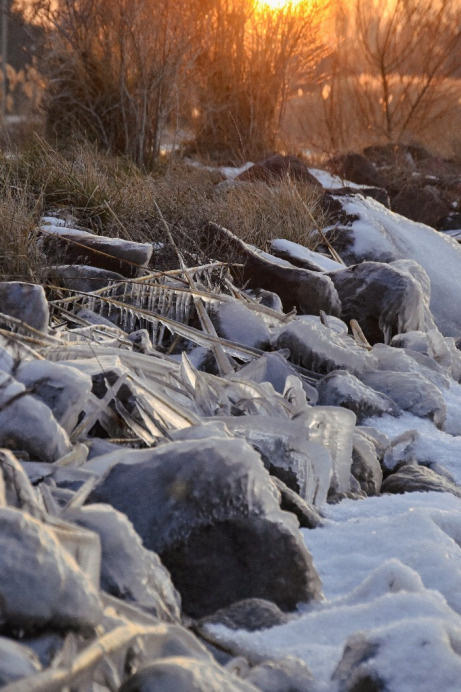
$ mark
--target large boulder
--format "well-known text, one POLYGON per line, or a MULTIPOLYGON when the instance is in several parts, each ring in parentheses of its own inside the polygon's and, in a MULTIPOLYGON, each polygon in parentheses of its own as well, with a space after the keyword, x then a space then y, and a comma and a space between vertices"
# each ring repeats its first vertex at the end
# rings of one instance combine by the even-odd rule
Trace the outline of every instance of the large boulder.
POLYGON ((247 308, 242 302, 236 300, 232 302, 221 302, 214 307, 211 318, 218 335, 226 339, 248 346, 261 349, 265 349, 269 347, 270 343, 270 333, 268 328, 262 319, 253 311, 247 308))
POLYGON ((437 227, 440 221, 447 215, 450 210, 450 205, 442 199, 437 189, 429 185, 422 186, 411 185, 403 188, 393 198, 391 204, 392 210, 407 218, 433 227, 437 227))
POLYGON ((158 553, 171 574, 174 584, 181 594, 185 612, 195 617, 203 616, 238 600, 255 597, 271 600, 284 610, 294 609, 299 602, 319 598, 320 582, 293 515, 280 511, 280 497, 257 453, 243 441, 219 438, 171 443, 153 450, 150 460, 133 465, 121 464, 114 466, 90 496, 89 502, 108 502, 128 516, 142 539, 145 547, 158 553))
POLYGON ((329 163, 333 173, 346 180, 362 185, 381 188, 385 187, 385 182, 377 170, 373 162, 363 155, 356 153, 348 153, 331 159, 329 163))
POLYGON ((397 405, 390 397, 378 392, 362 383, 358 378, 345 370, 335 370, 322 378, 318 383, 317 388, 319 405, 334 406, 341 406, 354 412, 357 418, 358 424, 366 418, 388 414, 397 416, 401 411, 397 405))

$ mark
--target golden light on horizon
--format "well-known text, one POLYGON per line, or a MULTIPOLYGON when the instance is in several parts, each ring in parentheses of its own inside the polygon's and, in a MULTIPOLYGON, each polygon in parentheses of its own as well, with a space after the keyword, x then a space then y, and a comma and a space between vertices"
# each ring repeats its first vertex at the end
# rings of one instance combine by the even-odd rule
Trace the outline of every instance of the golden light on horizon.
POLYGON ((256 0, 256 4, 261 7, 275 10, 290 6, 295 6, 304 0, 256 0))

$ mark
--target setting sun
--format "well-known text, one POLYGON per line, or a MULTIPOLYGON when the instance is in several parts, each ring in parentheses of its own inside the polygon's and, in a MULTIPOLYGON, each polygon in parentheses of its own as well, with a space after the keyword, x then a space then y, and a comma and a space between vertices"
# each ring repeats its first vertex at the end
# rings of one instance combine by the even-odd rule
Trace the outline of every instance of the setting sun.
POLYGON ((286 6, 290 5, 294 6, 298 4, 302 0, 257 0, 257 4, 271 9, 280 9, 286 6))

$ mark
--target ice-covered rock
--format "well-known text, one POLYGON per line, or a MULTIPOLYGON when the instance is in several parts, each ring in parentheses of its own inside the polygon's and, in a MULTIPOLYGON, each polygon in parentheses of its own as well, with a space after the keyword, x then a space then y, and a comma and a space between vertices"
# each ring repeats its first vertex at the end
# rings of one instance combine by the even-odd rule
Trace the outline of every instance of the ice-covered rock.
POLYGON ((409 492, 450 492, 461 499, 461 486, 432 469, 415 463, 409 463, 402 466, 396 471, 387 477, 382 485, 382 492, 397 494, 409 492))
POLYGON ((219 666, 192 658, 182 657, 171 657, 157 661, 139 671, 120 687, 120 692, 151 692, 158 690, 180 692, 257 692, 257 688, 251 684, 233 675, 219 666))
POLYGON ((340 406, 348 409, 354 412, 359 423, 366 418, 385 414, 398 415, 400 410, 396 403, 389 397, 365 385, 356 377, 345 370, 335 370, 322 378, 318 383, 317 388, 319 405, 340 406))
POLYGON ((244 280, 248 282, 250 288, 276 290, 281 300, 285 311, 291 311, 294 307, 300 314, 310 314, 319 315, 321 310, 328 314, 339 316, 341 311, 341 304, 336 290, 330 277, 320 273, 291 266, 282 266, 275 258, 265 257, 255 252, 248 255, 244 270, 244 280))
POLYGON ((270 344, 270 333, 268 328, 262 319, 253 311, 247 308, 242 302, 236 300, 232 302, 221 302, 215 306, 211 319, 219 336, 244 345, 265 350, 270 344))
POLYGON ((101 541, 101 567, 100 584, 102 589, 108 593, 122 599, 134 602, 161 620, 172 621, 180 621, 180 598, 173 586, 169 574, 155 553, 143 547, 140 538, 126 516, 107 505, 89 505, 66 513, 66 519, 97 533, 101 541))
POLYGON ((277 339, 277 348, 288 348, 290 352, 290 360, 310 370, 323 374, 339 369, 345 369, 352 373, 356 374, 373 369, 376 363, 374 357, 367 351, 356 344, 352 338, 346 335, 342 335, 320 323, 309 321, 297 320, 292 322, 282 329, 277 339))
POLYGON ((450 378, 445 368, 440 365, 432 356, 415 351, 402 348, 397 349, 383 344, 375 344, 372 350, 372 354, 377 358, 376 369, 382 371, 389 371, 411 373, 422 375, 441 391, 449 387, 450 382, 450 378))
POLYGON ((359 483, 362 490, 369 496, 380 494, 383 476, 381 467, 377 456, 376 447, 366 434, 356 428, 353 437, 353 446, 351 471, 353 475, 359 483))
POLYGON ((293 609, 299 602, 319 598, 320 582, 307 552, 301 542, 296 519, 279 508, 280 498, 258 454, 242 440, 209 439, 171 443, 152 450, 151 460, 133 465, 120 464, 114 467, 90 496, 90 502, 107 502, 126 514, 143 540, 145 547, 158 553, 171 574, 174 584, 181 594, 185 612, 194 616, 204 615, 233 602, 251 597, 267 598, 286 610, 293 609))
MULTIPOLYGON (((347 249, 340 254, 349 263, 368 261, 389 262, 400 259, 408 259, 413 260, 423 267, 429 277, 431 285, 431 293, 430 308, 436 324, 444 336, 458 336, 461 332, 461 315, 452 307, 456 304, 459 291, 458 280, 461 270, 461 247, 456 242, 426 225, 411 221, 390 211, 377 202, 369 198, 353 197, 338 197, 337 201, 342 205, 343 211, 351 219, 350 226, 341 231, 340 237, 347 237, 347 249)), ((338 234, 336 227, 334 233, 338 234)))
POLYGON ((361 374, 361 379, 367 385, 387 396, 391 396, 396 403, 402 410, 410 412, 417 416, 430 418, 439 428, 443 429, 445 424, 447 409, 445 400, 440 389, 422 375, 416 372, 411 373, 388 371, 375 371, 361 374))
POLYGON ((102 616, 102 610, 98 594, 91 582, 83 573, 69 553, 62 547, 50 529, 25 513, 12 508, 2 508, 0 512, 0 550, 2 557, 0 564, 0 578, 1 612, 2 620, 11 626, 29 630, 38 627, 70 628, 81 629, 92 627, 98 624, 102 616))
POLYGON ((258 451, 266 467, 271 474, 279 478, 305 500, 318 506, 322 505, 326 500, 332 476, 333 466, 331 457, 326 447, 308 439, 308 431, 304 423, 263 416, 238 416, 219 418, 233 434, 243 438, 258 451))
POLYGON ((29 676, 41 670, 40 662, 33 650, 23 644, 4 637, 0 637, 0 687, 4 687, 9 683, 29 676))
POLYGON ((18 319, 35 329, 42 332, 46 332, 48 328, 49 316, 49 309, 48 304, 43 287, 39 285, 16 281, 10 282, 0 282, 0 312, 18 319))
POLYGON ((92 388, 92 382, 90 377, 74 368, 44 360, 23 361, 15 371, 15 378, 27 388, 32 391, 35 396, 49 407, 55 418, 65 431, 70 434, 76 425, 92 388))
POLYGON ((395 266, 373 262, 364 262, 329 274, 333 281, 341 301, 342 307, 341 318, 348 323, 352 318, 358 321, 368 341, 372 344, 379 342, 389 343, 393 335, 407 331, 425 329, 425 304, 423 291, 419 283, 407 272, 400 270, 395 266))
POLYGON ((13 450, 24 450, 33 458, 52 463, 72 450, 68 435, 55 419, 49 407, 29 394, 24 385, 16 381, 4 372, 0 372, 0 445, 13 450))
POLYGON ((293 513, 297 518, 301 528, 315 528, 322 525, 323 521, 319 513, 314 506, 304 500, 294 491, 290 488, 280 479, 272 475, 272 480, 281 494, 281 501, 280 505, 282 510, 293 513))

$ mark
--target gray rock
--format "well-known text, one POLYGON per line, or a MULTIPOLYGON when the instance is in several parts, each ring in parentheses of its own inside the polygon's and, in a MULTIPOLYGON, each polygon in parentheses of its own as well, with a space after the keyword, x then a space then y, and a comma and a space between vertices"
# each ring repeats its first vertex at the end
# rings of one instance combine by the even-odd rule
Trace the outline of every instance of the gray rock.
POLYGON ((15 372, 16 379, 30 389, 36 397, 50 408, 56 420, 69 435, 76 425, 92 388, 92 381, 90 377, 74 368, 44 360, 22 362, 15 372))
POLYGON ((4 372, 0 372, 0 446, 15 450, 24 450, 33 458, 49 462, 53 462, 68 453, 72 449, 67 433, 57 422, 48 406, 29 394, 23 384, 17 382, 4 372))
POLYGON ((318 405, 341 406, 354 412, 359 423, 366 418, 388 414, 397 416, 401 411, 395 402, 389 397, 365 385, 356 377, 345 370, 335 370, 324 377, 317 383, 318 405))
POLYGON ((270 333, 268 328, 264 322, 257 314, 246 307, 243 303, 236 300, 233 302, 221 302, 215 306, 211 318, 217 333, 221 337, 248 346, 264 350, 270 346, 270 333))
POLYGON ((367 437, 362 431, 356 429, 353 438, 353 448, 351 472, 359 483, 362 490, 369 496, 380 494, 382 484, 383 474, 376 452, 376 447, 367 437))
POLYGON ((367 385, 393 399, 400 408, 422 418, 429 418, 442 430, 446 419, 446 403, 440 390, 422 375, 417 373, 413 373, 382 371, 371 373, 363 373, 360 378, 367 385))
POLYGON ((381 489, 383 493, 402 494, 406 492, 449 492, 456 496, 461 498, 461 487, 446 477, 427 467, 414 463, 409 463, 402 466, 394 473, 388 476, 384 481, 381 489))
POLYGON ((143 540, 145 547, 159 554, 182 598, 184 611, 194 617, 203 616, 238 600, 255 597, 271 600, 284 610, 293 609, 299 602, 319 598, 320 582, 293 516, 279 510, 280 498, 258 454, 242 440, 209 439, 171 443, 151 451, 151 460, 133 465, 117 464, 89 497, 89 502, 107 502, 126 514, 143 540))
POLYGON ((53 266, 48 269, 48 276, 52 282, 75 291, 86 292, 90 292, 98 290, 116 282, 125 280, 123 275, 112 271, 89 265, 71 264, 72 265, 57 265, 53 266))
POLYGON ((24 322, 35 329, 42 332, 46 332, 48 328, 49 318, 49 309, 44 290, 42 286, 23 282, 14 281, 12 282, 0 282, 0 312, 16 318, 24 322))
POLYGON ((390 265, 374 262, 364 262, 330 274, 342 304, 341 318, 348 323, 352 318, 358 321, 368 341, 372 344, 379 342, 389 343, 394 335, 407 331, 425 329, 425 297, 420 284, 407 272, 390 265))
POLYGON ((121 599, 134 602, 161 620, 168 621, 180 621, 180 598, 173 586, 169 575, 156 554, 142 546, 141 540, 126 517, 107 505, 91 505, 66 513, 66 519, 97 533, 101 541, 101 569, 100 586, 106 592, 121 599))
POLYGON ((311 672, 303 661, 294 657, 288 656, 281 659, 270 661, 266 661, 252 669, 245 679, 263 692, 314 692, 316 686, 311 672))
POLYGON ((341 335, 320 323, 308 322, 300 320, 296 320, 287 325, 279 334, 276 344, 278 348, 288 348, 290 352, 290 360, 297 364, 321 374, 326 374, 334 370, 345 369, 354 374, 358 374, 365 371, 373 369, 376 363, 374 357, 366 350, 356 345, 355 341, 347 335, 341 335))
POLYGON ((192 658, 182 657, 172 657, 157 661, 138 672, 120 687, 120 692, 257 692, 257 688, 251 684, 234 676, 216 665, 192 658))
POLYGON ((40 662, 33 650, 11 639, 0 637, 0 687, 6 686, 9 683, 29 676, 40 671, 41 667, 40 662))
POLYGON ((63 549, 51 530, 25 513, 11 508, 2 508, 0 512, 0 553, 2 557, 0 564, 0 595, 2 620, 12 626, 28 630, 40 627, 68 628, 83 629, 95 627, 102 617, 102 609, 97 592, 67 551, 63 549))
POLYGON ((373 668, 373 659, 378 652, 379 648, 379 644, 373 641, 365 633, 359 633, 350 636, 344 648, 343 655, 332 677, 332 681, 336 683, 339 692, 384 692, 388 689, 384 682, 373 668))
POLYGON ((253 598, 236 602, 225 608, 220 609, 211 615, 201 619, 198 625, 199 629, 205 626, 219 624, 233 630, 237 630, 242 629, 248 631, 255 631, 262 630, 288 623, 292 618, 282 611, 273 603, 263 599, 253 598))
POLYGON ((315 508, 315 507, 303 499, 294 491, 288 487, 285 483, 275 476, 272 476, 272 480, 281 494, 281 505, 282 510, 293 513, 297 518, 301 528, 316 528, 323 525, 323 521, 320 515, 315 508))

